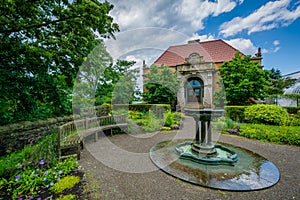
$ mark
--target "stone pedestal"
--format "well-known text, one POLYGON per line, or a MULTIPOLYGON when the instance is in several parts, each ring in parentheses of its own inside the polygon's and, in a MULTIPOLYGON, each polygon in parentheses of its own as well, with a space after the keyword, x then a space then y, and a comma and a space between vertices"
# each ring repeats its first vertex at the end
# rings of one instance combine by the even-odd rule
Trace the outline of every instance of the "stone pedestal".
POLYGON ((201 109, 189 109, 187 108, 183 110, 185 110, 185 114, 193 117, 195 121, 196 127, 196 132, 195 141, 192 146, 192 151, 193 151, 200 156, 210 156, 216 154, 215 145, 212 140, 212 130, 211 123, 212 119, 216 117, 220 117, 224 115, 224 110, 201 109))

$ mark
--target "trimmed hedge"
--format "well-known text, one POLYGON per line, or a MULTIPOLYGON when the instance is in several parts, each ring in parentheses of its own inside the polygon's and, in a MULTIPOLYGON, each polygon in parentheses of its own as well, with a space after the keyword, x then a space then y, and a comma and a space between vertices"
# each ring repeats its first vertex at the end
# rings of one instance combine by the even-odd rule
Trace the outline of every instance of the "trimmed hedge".
POLYGON ((112 108, 111 105, 107 104, 108 105, 103 105, 94 107, 82 108, 73 108, 73 114, 77 114, 81 116, 82 117, 90 117, 96 114, 96 116, 106 116, 110 113, 111 113, 112 108))
MULTIPOLYGON (((226 116, 233 120, 234 121, 242 122, 246 121, 245 116, 245 109, 249 106, 225 106, 226 116)), ((285 109, 289 114, 299 114, 300 110, 300 106, 296 107, 290 107, 286 106, 281 108, 285 109)), ((267 105, 265 104, 256 104, 259 105, 267 105)), ((275 106, 272 104, 271 104, 271 105, 275 106)))
POLYGON ((133 111, 144 112, 149 112, 147 111, 152 110, 154 112, 163 108, 165 112, 169 111, 171 110, 171 106, 168 104, 115 104, 113 105, 112 106, 113 110, 121 110, 121 109, 133 111))
POLYGON ((242 122, 245 121, 245 113, 244 115, 245 108, 248 106, 225 106, 226 117, 227 117, 233 120, 234 121, 242 122))

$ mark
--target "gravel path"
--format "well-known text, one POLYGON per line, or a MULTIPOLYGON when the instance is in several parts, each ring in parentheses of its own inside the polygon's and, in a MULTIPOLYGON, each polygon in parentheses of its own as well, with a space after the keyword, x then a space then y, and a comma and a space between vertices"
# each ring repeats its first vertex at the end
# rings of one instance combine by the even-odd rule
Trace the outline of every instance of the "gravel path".
POLYGON ((88 175, 90 185, 96 189, 95 193, 102 194, 91 199, 110 199, 114 200, 119 199, 129 200, 134 199, 181 199, 202 199, 206 200, 231 199, 256 200, 254 199, 266 200, 270 199, 274 200, 278 199, 283 200, 300 200, 300 148, 295 146, 280 145, 265 143, 236 136, 226 135, 221 135, 219 141, 231 144, 251 150, 263 156, 275 164, 280 171, 281 175, 280 181, 274 186, 264 190, 245 192, 233 192, 216 190, 194 185, 180 180, 171 176, 156 168, 149 158, 149 152, 151 147, 158 142, 170 139, 178 138, 193 138, 195 133, 194 124, 192 118, 186 117, 184 123, 184 128, 177 132, 165 132, 154 134, 132 135, 124 134, 100 138, 96 143, 91 140, 87 140, 85 149, 83 150, 80 163, 86 171, 88 175))

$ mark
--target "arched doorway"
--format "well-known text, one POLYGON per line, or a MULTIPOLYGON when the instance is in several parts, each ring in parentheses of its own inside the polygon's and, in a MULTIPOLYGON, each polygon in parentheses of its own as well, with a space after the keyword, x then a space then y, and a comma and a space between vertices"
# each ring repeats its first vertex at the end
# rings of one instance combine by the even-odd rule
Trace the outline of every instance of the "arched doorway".
POLYGON ((194 103, 198 102, 199 104, 203 104, 204 90, 204 86, 203 82, 200 78, 194 77, 188 79, 185 87, 185 91, 186 103, 194 103))

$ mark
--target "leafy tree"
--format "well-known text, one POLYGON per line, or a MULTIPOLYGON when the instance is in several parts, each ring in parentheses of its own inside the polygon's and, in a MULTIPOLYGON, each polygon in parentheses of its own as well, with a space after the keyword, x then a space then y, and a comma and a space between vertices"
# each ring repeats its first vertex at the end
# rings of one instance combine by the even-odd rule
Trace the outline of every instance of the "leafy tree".
POLYGON ((180 81, 177 77, 177 73, 172 72, 168 66, 163 65, 159 67, 157 65, 153 65, 150 67, 150 71, 146 74, 146 78, 144 82, 144 83, 146 90, 143 94, 143 99, 149 103, 158 104, 168 104, 172 105, 176 99, 176 96, 178 91, 180 87, 180 81))
POLYGON ((229 105, 244 105, 249 104, 249 100, 252 98, 256 99, 260 99, 264 98, 265 94, 265 90, 268 85, 266 80, 267 76, 266 72, 261 68, 258 63, 252 62, 250 56, 241 57, 239 53, 237 52, 233 60, 225 62, 221 66, 219 71, 224 85, 226 96, 226 100, 229 105))
POLYGON ((283 77, 280 70, 272 68, 271 70, 266 70, 269 76, 268 82, 269 80, 269 85, 266 91, 268 95, 276 95, 283 94, 285 89, 295 84, 296 80, 297 79, 285 78, 283 77))
POLYGON ((0 5, 1 14, 0 21, 0 38, 1 42, 0 49, 0 108, 0 123, 3 124, 23 120, 29 120, 37 118, 56 116, 70 113, 71 109, 71 90, 77 71, 83 60, 87 56, 91 50, 99 44, 101 38, 106 38, 113 37, 113 33, 118 30, 117 24, 113 23, 113 20, 109 13, 113 6, 107 2, 102 3, 97 0, 76 0, 72 1, 64 0, 53 0, 49 1, 43 0, 36 1, 16 0, 3 0, 0 5))
POLYGON ((101 42, 91 52, 80 67, 76 80, 74 87, 73 94, 73 108, 88 107, 100 105, 113 102, 114 103, 130 103, 132 100, 134 95, 135 81, 136 78, 135 73, 136 71, 131 69, 135 62, 131 61, 122 60, 118 60, 114 65, 113 60, 109 54, 106 50, 104 44, 101 42))
POLYGON ((119 60, 116 64, 111 67, 105 69, 103 78, 98 86, 96 96, 96 100, 97 100, 96 104, 100 105, 104 103, 123 104, 127 104, 133 102, 136 91, 135 89, 136 83, 136 73, 139 71, 130 68, 136 63, 133 61, 119 60))

